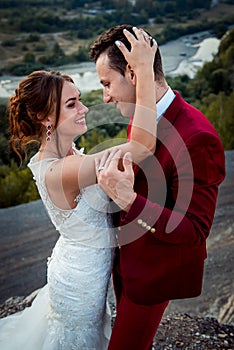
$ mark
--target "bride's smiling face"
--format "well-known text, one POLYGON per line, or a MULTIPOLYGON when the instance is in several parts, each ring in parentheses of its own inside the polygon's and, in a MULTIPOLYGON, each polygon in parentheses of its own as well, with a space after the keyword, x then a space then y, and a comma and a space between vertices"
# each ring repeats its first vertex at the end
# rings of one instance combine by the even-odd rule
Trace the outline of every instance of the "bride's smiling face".
POLYGON ((84 134, 87 130, 86 120, 86 116, 88 109, 80 100, 80 93, 77 89, 75 85, 71 82, 65 81, 63 87, 61 96, 59 121, 58 123, 59 133, 65 136, 73 136, 73 137, 84 134))

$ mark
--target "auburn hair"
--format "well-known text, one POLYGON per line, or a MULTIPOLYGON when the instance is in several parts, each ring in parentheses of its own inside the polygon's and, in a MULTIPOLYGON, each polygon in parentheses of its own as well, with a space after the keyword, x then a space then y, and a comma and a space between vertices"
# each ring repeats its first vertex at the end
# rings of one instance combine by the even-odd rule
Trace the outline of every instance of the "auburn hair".
POLYGON ((61 97, 64 81, 74 82, 70 76, 56 71, 50 71, 40 70, 33 72, 22 80, 19 84, 18 88, 16 88, 15 93, 9 100, 9 117, 12 147, 22 162, 22 152, 26 158, 27 156, 27 145, 33 142, 40 142, 43 134, 45 131, 45 127, 42 123, 47 117, 51 113, 55 112, 55 122, 54 129, 57 126, 59 118, 61 97))

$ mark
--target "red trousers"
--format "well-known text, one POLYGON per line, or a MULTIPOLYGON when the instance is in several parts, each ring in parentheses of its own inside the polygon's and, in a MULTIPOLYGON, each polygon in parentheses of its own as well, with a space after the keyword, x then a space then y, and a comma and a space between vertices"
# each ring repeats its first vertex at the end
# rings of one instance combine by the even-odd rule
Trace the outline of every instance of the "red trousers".
POLYGON ((151 349, 152 343, 156 332, 164 312, 168 304, 168 301, 158 304, 148 306, 140 305, 135 304, 122 294, 120 297, 117 308, 117 314, 114 325, 108 349, 111 350, 147 350, 151 349))

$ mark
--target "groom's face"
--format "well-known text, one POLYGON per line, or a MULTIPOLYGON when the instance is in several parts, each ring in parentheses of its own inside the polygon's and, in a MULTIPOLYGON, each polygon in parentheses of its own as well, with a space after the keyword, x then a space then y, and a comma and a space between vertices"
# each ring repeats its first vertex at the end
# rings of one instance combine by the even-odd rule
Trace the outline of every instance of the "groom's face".
POLYGON ((133 79, 133 73, 127 70, 126 71, 124 76, 117 71, 110 67, 110 61, 106 53, 102 53, 99 57, 96 63, 96 67, 100 82, 103 87, 103 99, 104 103, 114 103, 124 117, 129 117, 134 114, 136 98, 135 79, 133 79))

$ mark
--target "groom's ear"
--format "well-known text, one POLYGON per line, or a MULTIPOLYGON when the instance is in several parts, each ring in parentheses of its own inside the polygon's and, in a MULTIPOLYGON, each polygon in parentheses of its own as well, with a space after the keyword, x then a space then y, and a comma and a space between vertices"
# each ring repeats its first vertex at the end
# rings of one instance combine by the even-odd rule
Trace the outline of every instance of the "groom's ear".
POLYGON ((136 84, 136 76, 134 71, 129 64, 127 66, 126 73, 128 76, 131 82, 135 87, 136 84))

